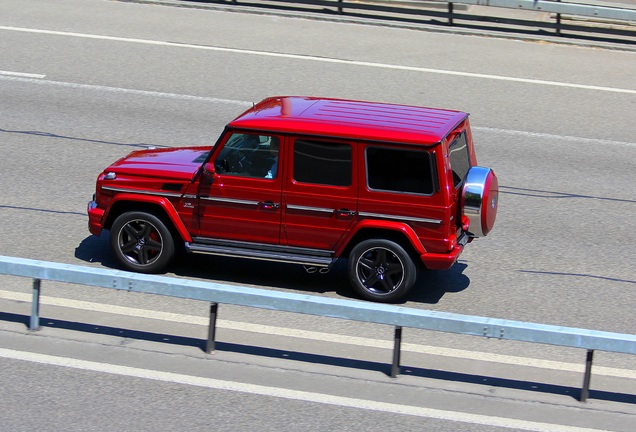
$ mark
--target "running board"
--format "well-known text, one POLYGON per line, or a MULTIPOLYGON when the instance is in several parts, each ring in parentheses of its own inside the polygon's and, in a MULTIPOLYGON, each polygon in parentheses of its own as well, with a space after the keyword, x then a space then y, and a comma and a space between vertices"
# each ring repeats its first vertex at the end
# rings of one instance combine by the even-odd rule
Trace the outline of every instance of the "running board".
POLYGON ((334 258, 327 256, 319 256, 307 254, 249 248, 214 244, 191 243, 185 242, 186 251, 193 253, 199 253, 229 257, 281 262, 319 267, 329 267, 335 262, 334 258))

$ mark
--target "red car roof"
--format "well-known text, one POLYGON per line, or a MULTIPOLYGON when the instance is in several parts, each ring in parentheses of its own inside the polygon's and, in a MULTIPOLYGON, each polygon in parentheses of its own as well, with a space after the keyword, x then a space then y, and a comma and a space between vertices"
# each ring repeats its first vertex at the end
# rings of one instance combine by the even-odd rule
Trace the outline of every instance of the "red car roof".
POLYGON ((379 141, 393 141, 418 144, 434 144, 440 142, 462 122, 468 117, 467 113, 450 110, 382 103, 324 98, 286 96, 267 98, 245 112, 229 123, 229 127, 281 132, 340 137, 379 141))

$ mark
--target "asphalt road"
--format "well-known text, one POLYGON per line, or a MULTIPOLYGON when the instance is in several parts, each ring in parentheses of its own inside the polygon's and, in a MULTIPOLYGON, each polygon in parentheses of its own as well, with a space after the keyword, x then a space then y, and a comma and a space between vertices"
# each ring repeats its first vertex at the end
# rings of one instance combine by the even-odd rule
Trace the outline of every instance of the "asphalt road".
MULTIPOLYGON (((210 145, 226 123, 252 102, 267 96, 289 94, 331 96, 461 109, 470 112, 480 164, 494 168, 501 184, 500 212, 493 234, 471 243, 453 270, 426 273, 404 305, 411 307, 635 334, 633 314, 636 279, 630 222, 635 213, 636 131, 636 53, 276 16, 187 9, 100 0, 0 1, 0 254, 99 267, 115 266, 105 238, 88 236, 85 211, 97 174, 110 162, 141 146, 210 145)), ((1 430, 353 430, 479 430, 629 431, 636 417, 636 358, 597 352, 591 402, 576 402, 585 352, 416 331, 405 332, 404 374, 396 380, 387 378, 392 328, 222 306, 218 351, 212 358, 202 352, 207 304, 51 283, 44 286, 43 330, 29 333, 23 324, 29 312, 30 280, 0 277, 0 334, 1 430)), ((342 267, 326 275, 308 275, 299 267, 194 256, 170 269, 173 275, 336 297, 351 297, 342 267)))

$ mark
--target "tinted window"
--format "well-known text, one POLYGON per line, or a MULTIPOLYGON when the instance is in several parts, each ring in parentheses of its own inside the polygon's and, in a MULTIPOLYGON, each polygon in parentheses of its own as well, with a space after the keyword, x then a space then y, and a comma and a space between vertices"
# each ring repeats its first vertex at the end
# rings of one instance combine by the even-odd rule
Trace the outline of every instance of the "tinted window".
POLYGON ((267 135, 251 134, 233 133, 222 148, 215 161, 215 168, 217 173, 221 174, 237 176, 267 178, 267 179, 276 178, 278 166, 278 157, 280 138, 267 135))
POLYGON ((449 151, 451 167, 453 174, 453 180, 456 188, 461 183, 466 176, 470 166, 470 162, 466 137, 465 131, 458 138, 453 141, 449 147, 449 151))
POLYGON ((309 183, 338 186, 348 186, 351 184, 352 172, 352 150, 349 144, 303 140, 295 140, 294 150, 293 177, 295 181, 309 183))
POLYGON ((424 151, 370 147, 366 151, 367 173, 367 180, 369 188, 379 190, 424 194, 431 195, 434 191, 434 184, 432 172, 431 157, 429 153, 424 151))

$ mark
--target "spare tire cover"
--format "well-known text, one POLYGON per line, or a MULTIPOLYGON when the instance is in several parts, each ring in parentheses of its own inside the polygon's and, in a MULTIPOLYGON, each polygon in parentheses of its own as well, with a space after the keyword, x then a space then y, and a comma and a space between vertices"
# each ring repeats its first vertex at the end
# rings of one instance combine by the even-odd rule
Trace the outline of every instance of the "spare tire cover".
POLYGON ((496 217, 498 204, 498 181, 496 176, 493 171, 489 168, 474 166, 469 169, 467 174, 462 193, 462 214, 470 219, 469 234, 474 237, 482 237, 487 235, 492 229, 494 225, 496 217))

